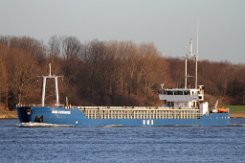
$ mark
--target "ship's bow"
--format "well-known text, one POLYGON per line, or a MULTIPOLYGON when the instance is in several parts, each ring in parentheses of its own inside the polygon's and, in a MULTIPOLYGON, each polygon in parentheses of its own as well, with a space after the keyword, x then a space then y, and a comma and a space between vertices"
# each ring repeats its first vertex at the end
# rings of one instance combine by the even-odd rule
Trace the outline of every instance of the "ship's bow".
POLYGON ((31 107, 23 106, 19 106, 21 107, 17 107, 18 118, 21 123, 23 122, 27 123, 25 122, 30 122, 31 120, 31 110, 32 112, 31 107))

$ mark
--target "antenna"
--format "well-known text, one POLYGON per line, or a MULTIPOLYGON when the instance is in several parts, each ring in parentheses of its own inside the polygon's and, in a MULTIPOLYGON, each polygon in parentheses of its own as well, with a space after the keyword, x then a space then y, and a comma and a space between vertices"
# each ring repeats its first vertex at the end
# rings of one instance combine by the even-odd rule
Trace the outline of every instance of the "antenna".
POLYGON ((198 50, 199 46, 199 35, 198 37, 199 33, 199 17, 197 20, 197 38, 196 42, 197 40, 197 45, 195 46, 197 46, 196 50, 195 59, 195 89, 197 89, 197 77, 198 67, 197 66, 198 60, 199 48, 198 50))
POLYGON ((189 56, 192 56, 193 54, 193 42, 192 37, 189 42, 189 56))

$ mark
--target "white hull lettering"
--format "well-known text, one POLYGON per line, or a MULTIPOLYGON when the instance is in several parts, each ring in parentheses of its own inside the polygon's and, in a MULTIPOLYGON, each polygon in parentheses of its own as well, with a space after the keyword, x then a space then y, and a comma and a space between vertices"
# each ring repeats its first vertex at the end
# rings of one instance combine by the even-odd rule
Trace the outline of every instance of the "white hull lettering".
POLYGON ((71 114, 71 112, 69 111, 62 111, 56 110, 52 110, 52 114, 71 114))

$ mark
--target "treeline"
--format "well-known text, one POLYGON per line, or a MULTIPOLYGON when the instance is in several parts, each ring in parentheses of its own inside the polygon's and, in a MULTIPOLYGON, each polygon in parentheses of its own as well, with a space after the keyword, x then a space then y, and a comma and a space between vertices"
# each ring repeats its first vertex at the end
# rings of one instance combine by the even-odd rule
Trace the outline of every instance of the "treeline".
MULTIPOLYGON (((65 104, 65 98, 68 97, 70 103, 74 105, 160 105, 157 94, 160 84, 164 82, 165 87, 183 87, 184 83, 184 79, 183 75, 184 69, 184 61, 177 58, 164 58, 157 50, 153 44, 138 44, 128 41, 101 41, 95 40, 86 43, 82 43, 75 37, 59 37, 55 36, 51 37, 47 45, 37 40, 27 37, 20 37, 2 36, 0 39, 0 104, 9 108, 13 108, 18 104, 23 104, 40 103, 41 96, 42 74, 48 74, 48 63, 52 63, 52 73, 63 76, 59 83, 61 97, 60 101, 65 104)), ((206 92, 211 95, 209 97, 215 96, 223 99, 227 103, 244 104, 245 87, 245 65, 234 65, 225 62, 219 63, 204 61, 199 62, 199 70, 198 83, 202 84, 206 86, 206 92)), ((50 104, 54 102, 54 81, 48 81, 48 91, 46 97, 46 102, 50 104)), ((194 75, 194 64, 190 60, 189 73, 194 75)), ((193 85, 194 79, 190 78, 188 84, 193 85)))
MULTIPOLYGON (((238 104, 245 105, 245 64, 233 64, 226 62, 212 62, 205 60, 202 61, 199 61, 198 66, 198 84, 205 86, 206 95, 205 96, 206 98, 213 106, 217 99, 222 104, 238 104)), ((184 61, 179 59, 166 59, 169 64, 169 69, 172 71, 171 76, 175 86, 184 87, 184 61)), ((188 69, 189 69, 187 73, 192 77, 188 78, 188 83, 189 87, 193 86, 195 81, 194 76, 191 76, 193 74, 195 74, 195 65, 194 61, 189 61, 190 63, 188 69)))

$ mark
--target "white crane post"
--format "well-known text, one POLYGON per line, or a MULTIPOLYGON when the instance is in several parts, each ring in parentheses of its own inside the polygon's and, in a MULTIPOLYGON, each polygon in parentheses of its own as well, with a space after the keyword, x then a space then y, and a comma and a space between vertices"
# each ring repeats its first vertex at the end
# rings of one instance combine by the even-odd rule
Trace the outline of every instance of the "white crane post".
POLYGON ((59 95, 58 82, 58 77, 56 76, 54 77, 55 81, 55 86, 56 100, 56 106, 59 106, 59 95))
POLYGON ((46 78, 47 77, 43 76, 43 83, 42 96, 42 100, 41 103, 43 107, 45 103, 45 97, 46 83, 46 78))
POLYGON ((48 76, 43 76, 43 81, 42 96, 42 102, 41 100, 42 104, 40 105, 44 106, 45 104, 45 96, 47 79, 54 79, 55 89, 56 100, 55 105, 58 106, 60 105, 59 98, 59 93, 58 82, 58 78, 62 76, 60 76, 52 75, 51 72, 51 63, 49 63, 49 72, 48 76))
POLYGON ((52 76, 51 71, 51 63, 49 63, 49 76, 51 77, 52 76))

